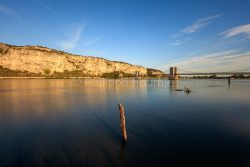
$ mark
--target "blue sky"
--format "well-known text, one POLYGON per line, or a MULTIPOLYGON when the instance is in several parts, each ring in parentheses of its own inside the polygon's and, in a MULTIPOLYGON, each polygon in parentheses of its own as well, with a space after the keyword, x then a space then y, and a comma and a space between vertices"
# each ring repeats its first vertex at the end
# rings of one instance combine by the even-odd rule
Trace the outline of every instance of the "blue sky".
POLYGON ((96 56, 112 60, 122 61, 167 71, 170 66, 176 66, 182 70, 191 71, 250 71, 250 14, 249 10, 250 4, 249 0, 181 0, 165 1, 167 0, 69 0, 0 0, 0 42, 16 45, 40 45, 66 51, 75 54, 96 56))

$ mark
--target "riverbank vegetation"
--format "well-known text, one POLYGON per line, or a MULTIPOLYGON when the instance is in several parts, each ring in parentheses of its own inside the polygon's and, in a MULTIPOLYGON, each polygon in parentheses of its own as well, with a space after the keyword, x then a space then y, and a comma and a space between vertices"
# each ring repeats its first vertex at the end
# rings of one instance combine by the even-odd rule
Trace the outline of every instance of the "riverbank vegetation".
POLYGON ((135 75, 118 71, 111 72, 102 74, 101 76, 92 75, 79 70, 71 71, 66 70, 63 72, 54 72, 52 73, 50 69, 47 68, 43 70, 43 73, 37 73, 39 74, 29 72, 27 71, 11 70, 7 68, 2 68, 4 67, 0 66, 0 77, 18 77, 22 78, 23 77, 39 77, 59 79, 65 79, 75 77, 100 77, 110 79, 117 79, 122 78, 135 77, 135 75))
POLYGON ((38 74, 25 71, 13 70, 7 69, 9 68, 3 68, 1 65, 0 68, 0 77, 45 77, 40 73, 38 74))
MULTIPOLYGON (((215 74, 213 74, 209 76, 194 76, 191 78, 196 79, 226 79, 230 76, 218 76, 215 74)), ((230 77, 234 79, 250 79, 250 75, 236 74, 238 73, 231 75, 230 77)))
POLYGON ((115 71, 113 72, 103 73, 101 77, 103 78, 114 79, 124 78, 135 77, 135 75, 127 73, 125 73, 121 71, 115 71))
POLYGON ((7 68, 2 68, 4 67, 0 66, 0 77, 37 77, 54 78, 61 79, 73 77, 97 77, 87 74, 83 73, 83 72, 78 70, 74 71, 70 71, 66 70, 63 72, 53 72, 52 74, 50 69, 44 69, 44 73, 32 73, 27 71, 11 70, 7 68))
MULTIPOLYGON (((0 77, 18 77, 22 78, 29 77, 39 77, 57 79, 63 79, 77 77, 97 77, 110 79, 129 78, 139 77, 143 79, 154 79, 159 78, 159 75, 155 75, 158 73, 158 74, 162 73, 161 71, 153 69, 147 69, 147 76, 137 76, 134 74, 126 73, 121 71, 117 71, 104 73, 101 76, 97 75, 91 75, 90 73, 81 71, 81 70, 70 71, 66 70, 63 72, 54 72, 52 73, 50 69, 47 68, 43 70, 43 73, 34 73, 26 71, 15 70, 11 70, 7 68, 0 66, 0 77)), ((227 79, 228 77, 229 76, 223 77, 225 76, 218 76, 215 74, 208 76, 196 76, 190 77, 188 78, 195 79, 227 79)), ((234 75, 230 76, 231 78, 236 79, 250 79, 250 75, 236 74, 232 74, 234 75)), ((163 78, 167 79, 167 77, 165 76, 161 76, 161 78, 163 78)), ((185 78, 180 76, 179 79, 185 78)))

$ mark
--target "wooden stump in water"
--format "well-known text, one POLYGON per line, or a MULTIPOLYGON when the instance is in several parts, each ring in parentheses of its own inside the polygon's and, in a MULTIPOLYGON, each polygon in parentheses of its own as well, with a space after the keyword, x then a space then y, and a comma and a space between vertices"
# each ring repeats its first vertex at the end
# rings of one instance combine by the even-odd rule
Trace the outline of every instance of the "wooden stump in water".
POLYGON ((118 104, 120 115, 120 122, 122 133, 123 139, 125 143, 127 140, 126 125, 125 113, 124 108, 122 105, 123 104, 118 104))

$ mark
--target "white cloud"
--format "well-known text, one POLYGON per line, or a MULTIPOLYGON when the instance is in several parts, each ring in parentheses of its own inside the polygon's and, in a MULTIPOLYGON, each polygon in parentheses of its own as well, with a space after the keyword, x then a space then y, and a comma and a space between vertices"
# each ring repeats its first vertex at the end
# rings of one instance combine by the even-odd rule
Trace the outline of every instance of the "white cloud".
POLYGON ((8 16, 13 18, 20 22, 24 27, 32 31, 33 31, 33 28, 25 23, 23 20, 23 18, 14 10, 2 4, 0 4, 0 12, 6 15, 8 15, 8 16))
POLYGON ((241 25, 227 30, 221 33, 223 36, 224 34, 224 38, 227 38, 236 36, 242 34, 242 35, 246 35, 247 39, 248 38, 250 37, 250 24, 245 24, 247 25, 241 25))
POLYGON ((182 29, 177 33, 172 36, 175 40, 169 43, 168 46, 178 46, 192 39, 190 36, 194 33, 205 27, 211 23, 212 23, 213 20, 218 18, 222 16, 218 14, 219 15, 215 15, 199 19, 195 21, 194 22, 194 23, 182 29))
POLYGON ((54 14, 56 14, 56 11, 52 8, 46 4, 42 2, 37 0, 32 0, 41 6, 49 11, 54 14))
POLYGON ((200 29, 210 24, 212 21, 213 20, 220 17, 222 15, 213 15, 215 16, 211 16, 204 18, 203 18, 196 20, 193 24, 188 26, 181 30, 181 33, 192 33, 196 32, 200 29))
POLYGON ((225 51, 213 53, 205 55, 192 57, 187 59, 177 60, 169 63, 161 68, 162 70, 167 71, 169 70, 169 67, 173 66, 177 66, 178 68, 188 72, 216 72, 237 71, 241 71, 244 69, 249 69, 250 65, 250 52, 247 52, 241 53, 235 50, 227 50, 229 51, 225 51))
POLYGON ((174 41, 169 43, 168 46, 177 46, 181 45, 187 41, 191 40, 193 38, 189 37, 186 37, 182 38, 175 40, 174 41))
POLYGON ((76 47, 81 37, 81 35, 84 29, 84 25, 82 24, 79 25, 73 30, 68 34, 73 34, 70 37, 65 40, 62 41, 57 44, 63 49, 68 50, 72 49, 76 47))
POLYGON ((1 12, 7 15, 16 19, 20 21, 22 21, 22 18, 17 12, 10 8, 2 4, 0 4, 0 12, 1 12))
POLYGON ((178 46, 184 43, 180 40, 176 40, 170 43, 169 44, 168 46, 178 46))

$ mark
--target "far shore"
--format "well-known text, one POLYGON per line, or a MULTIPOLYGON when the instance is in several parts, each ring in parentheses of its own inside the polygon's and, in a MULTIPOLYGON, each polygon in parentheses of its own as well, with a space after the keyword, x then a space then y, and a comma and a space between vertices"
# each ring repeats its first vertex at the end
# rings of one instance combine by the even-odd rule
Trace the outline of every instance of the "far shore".
POLYGON ((97 78, 93 77, 74 77, 60 78, 56 78, 42 77, 0 77, 0 79, 86 79, 84 78, 89 79, 94 78, 92 79, 101 78, 99 77, 95 77, 97 78))
MULTIPOLYGON (((0 79, 112 79, 112 80, 115 78, 110 78, 94 77, 69 77, 61 78, 45 77, 0 77, 0 79)), ((118 78, 114 80, 170 80, 167 78, 158 78, 155 77, 151 78, 153 77, 144 78, 146 77, 140 78, 128 77, 130 78, 118 78)), ((229 78, 180 78, 176 81, 181 80, 212 80, 216 79, 220 80, 227 79, 229 78)), ((250 78, 230 78, 233 80, 250 80, 250 78)))

